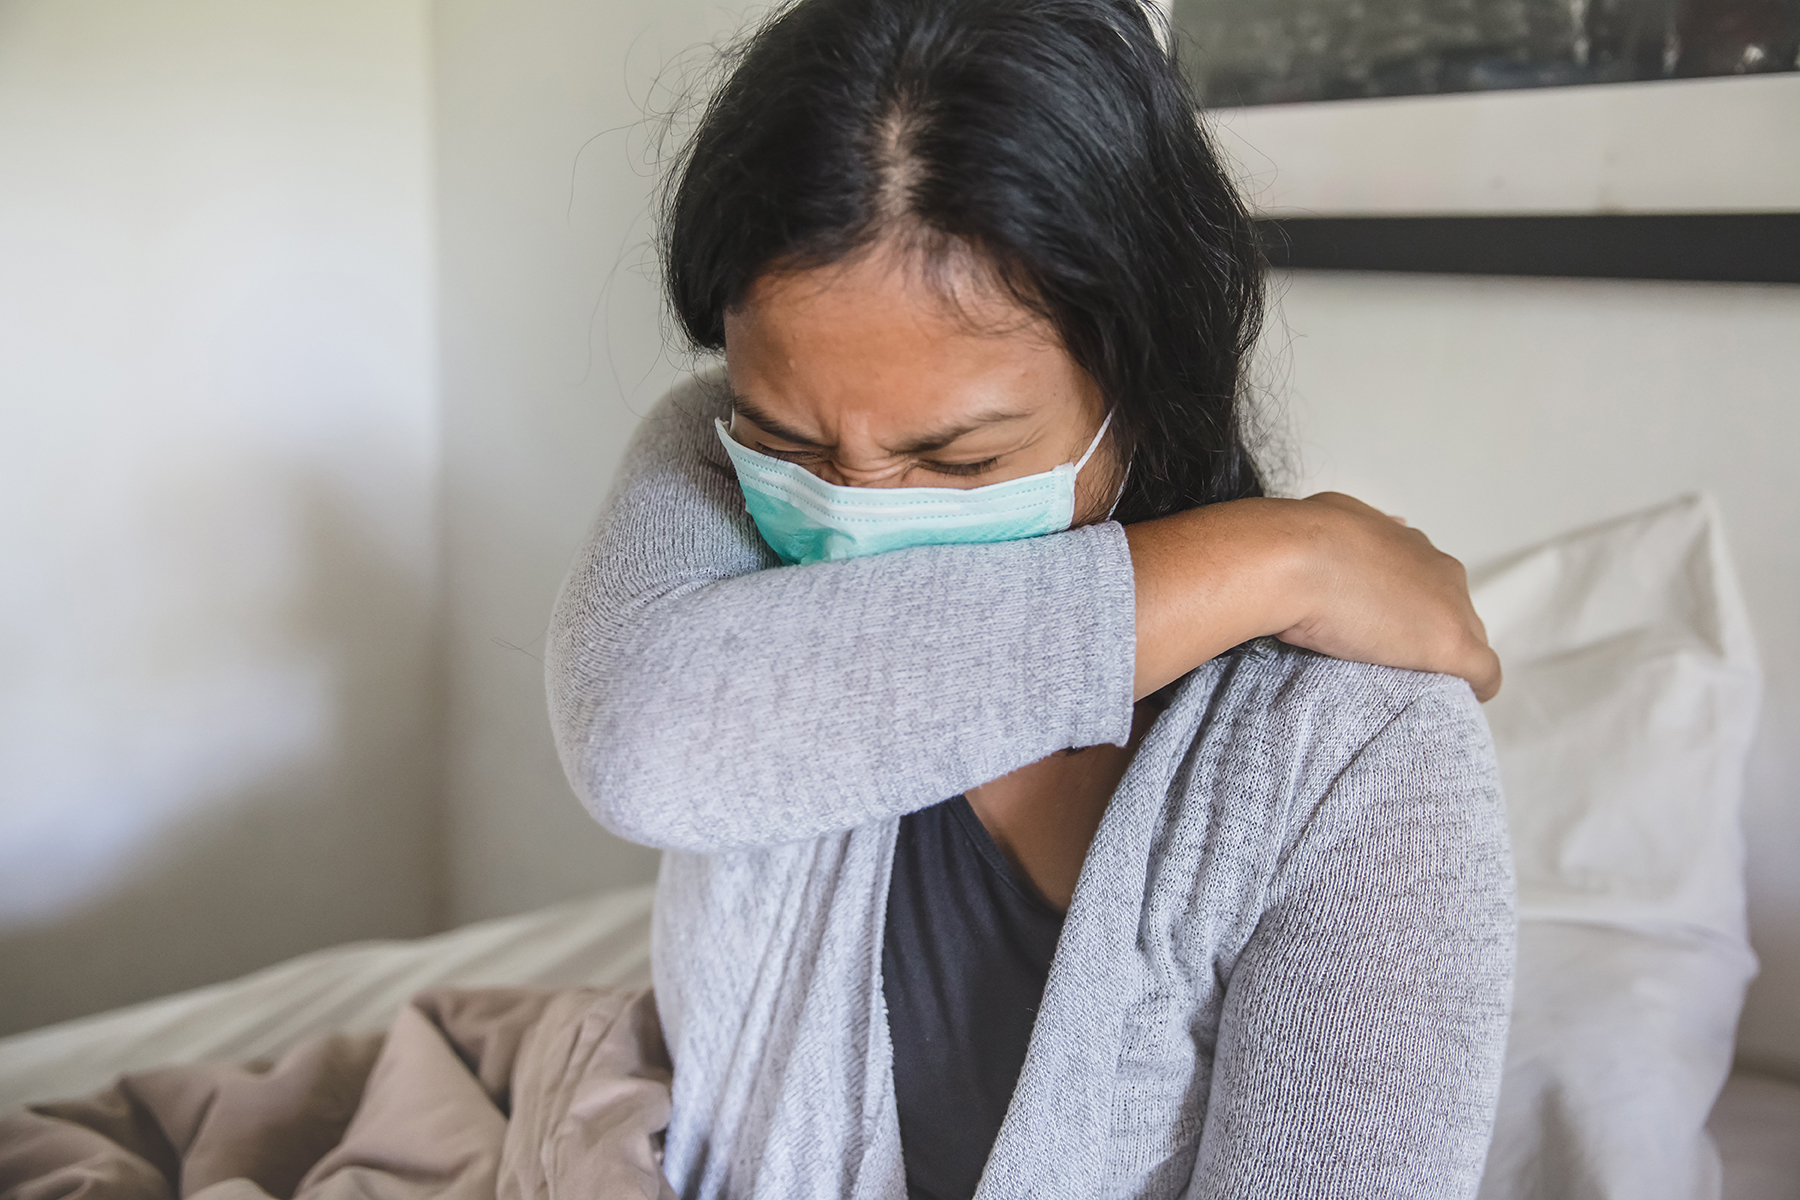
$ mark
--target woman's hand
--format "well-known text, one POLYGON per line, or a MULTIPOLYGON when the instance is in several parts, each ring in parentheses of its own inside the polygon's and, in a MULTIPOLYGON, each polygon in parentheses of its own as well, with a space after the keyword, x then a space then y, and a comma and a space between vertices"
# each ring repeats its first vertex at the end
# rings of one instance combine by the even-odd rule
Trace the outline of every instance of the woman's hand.
POLYGON ((1339 658, 1456 675, 1468 681, 1481 701, 1491 699, 1501 687, 1501 664, 1488 642, 1484 625, 1473 607, 1462 562, 1434 548, 1423 533, 1347 495, 1327 491, 1294 503, 1302 506, 1298 532, 1305 547, 1301 569, 1310 578, 1301 586, 1313 599, 1310 614, 1276 634, 1281 640, 1339 658))
POLYGON ((1347 495, 1324 493, 1302 500, 1253 499, 1214 505, 1127 527, 1137 585, 1137 695, 1146 695, 1234 645, 1267 634, 1340 659, 1452 674, 1465 679, 1484 702, 1499 691, 1502 669, 1470 600, 1463 565, 1432 547, 1425 535, 1347 495))

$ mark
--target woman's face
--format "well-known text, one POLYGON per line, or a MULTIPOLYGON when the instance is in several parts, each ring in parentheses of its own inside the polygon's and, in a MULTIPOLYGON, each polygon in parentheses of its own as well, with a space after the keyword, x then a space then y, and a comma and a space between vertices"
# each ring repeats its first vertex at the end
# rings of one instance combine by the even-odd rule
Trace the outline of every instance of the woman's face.
MULTIPOLYGON (((1047 325, 965 271, 954 275, 956 302, 892 250, 879 247, 841 264, 760 278, 726 321, 727 364, 734 405, 731 434, 740 444, 801 466, 831 483, 859 487, 976 487, 1041 472, 1080 458, 1101 425, 1106 409, 1097 384, 1073 360, 1047 325)), ((1110 433, 1076 482, 1076 524, 1104 519, 1121 481, 1110 433)))

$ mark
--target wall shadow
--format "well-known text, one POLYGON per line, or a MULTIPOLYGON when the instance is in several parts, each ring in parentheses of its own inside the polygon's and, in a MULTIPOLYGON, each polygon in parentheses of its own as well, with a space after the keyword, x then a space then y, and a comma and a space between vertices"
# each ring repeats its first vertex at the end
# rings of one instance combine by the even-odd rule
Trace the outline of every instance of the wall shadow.
MULTIPOLYGON (((218 795, 202 777, 76 903, 25 920, 8 913, 0 937, 0 1035, 227 978, 336 941, 429 933, 440 908, 441 829, 436 812, 435 609, 429 520, 420 517, 410 563, 383 542, 404 519, 378 531, 362 505, 324 474, 289 467, 261 474, 251 488, 285 523, 267 536, 285 542, 278 602, 238 619, 205 649, 215 663, 233 657, 307 667, 316 684, 312 715, 294 714, 298 732, 289 751, 218 795)), ((159 529, 181 531, 244 493, 245 470, 241 464, 219 471, 224 487, 188 476, 149 500, 159 529)), ((105 756, 140 733, 121 725, 109 708, 90 731, 94 754, 105 756)), ((217 579, 203 582, 244 599, 225 545, 217 579)), ((10 798, 12 805, 60 806, 54 785, 45 794, 10 798)), ((20 855, 55 852, 18 844, 0 849, 0 870, 20 855)), ((193 616, 203 629, 214 615, 201 604, 193 616)), ((144 816, 120 809, 121 822, 144 816)))

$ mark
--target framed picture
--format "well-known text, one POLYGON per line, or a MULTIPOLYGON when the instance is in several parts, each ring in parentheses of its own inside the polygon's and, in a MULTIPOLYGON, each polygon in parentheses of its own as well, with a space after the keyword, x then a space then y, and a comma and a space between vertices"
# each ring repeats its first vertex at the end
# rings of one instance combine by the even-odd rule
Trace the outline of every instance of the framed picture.
POLYGON ((1247 0, 1174 0, 1171 22, 1179 51, 1208 105, 1208 118, 1262 218, 1271 260, 1279 266, 1309 268, 1800 283, 1800 0, 1247 0))

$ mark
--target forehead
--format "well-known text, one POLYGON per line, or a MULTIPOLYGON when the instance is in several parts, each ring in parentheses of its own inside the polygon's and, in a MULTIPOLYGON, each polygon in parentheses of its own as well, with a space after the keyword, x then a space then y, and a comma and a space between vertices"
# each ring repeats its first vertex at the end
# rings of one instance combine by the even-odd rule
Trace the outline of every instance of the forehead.
POLYGON ((1067 399, 1084 377, 1045 322, 969 270, 937 279, 893 252, 877 250, 828 267, 762 276, 726 321, 727 357, 733 388, 758 408, 828 434, 846 423, 894 433, 965 417, 984 409, 1033 410, 1067 399))

